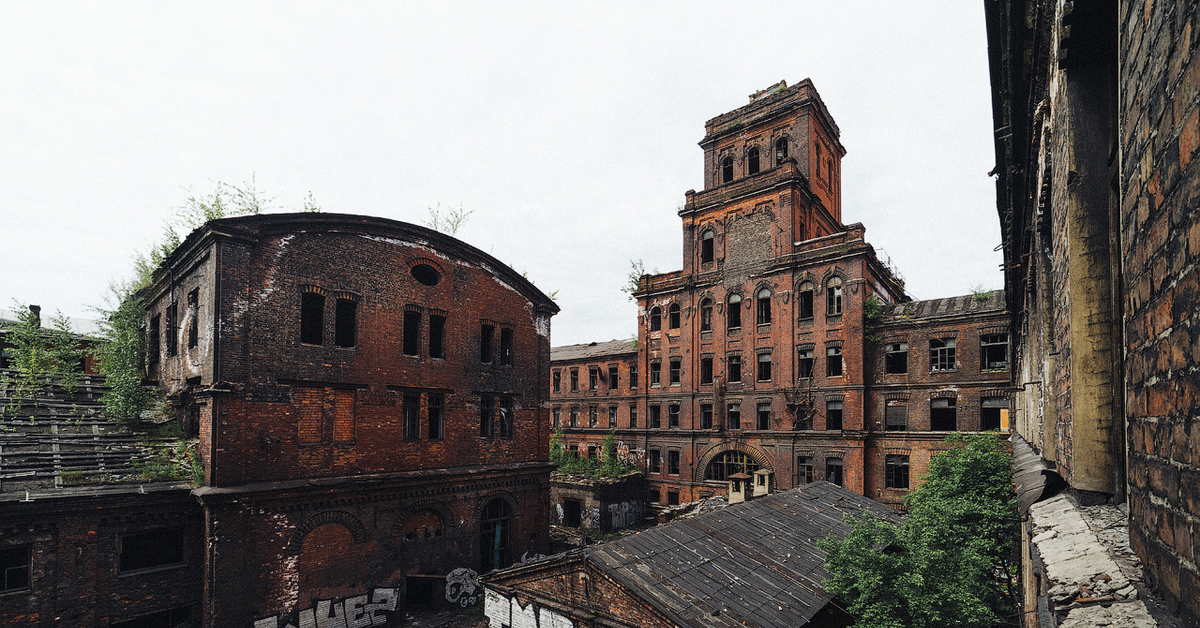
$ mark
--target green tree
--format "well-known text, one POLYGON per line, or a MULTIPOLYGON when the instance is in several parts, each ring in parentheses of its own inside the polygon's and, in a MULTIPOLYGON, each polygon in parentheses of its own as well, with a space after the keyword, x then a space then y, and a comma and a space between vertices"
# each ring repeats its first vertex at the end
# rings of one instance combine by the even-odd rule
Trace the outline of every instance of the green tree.
POLYGON ((106 378, 106 383, 109 389, 101 398, 107 416, 125 425, 137 424, 143 411, 151 407, 158 399, 157 391, 143 384, 143 367, 145 363, 144 304, 131 285, 120 286, 114 285, 110 289, 115 306, 111 309, 101 309, 101 340, 96 346, 96 354, 101 372, 106 378))
POLYGON ((50 319, 51 327, 42 327, 40 316, 21 303, 15 301, 13 305, 17 320, 5 326, 6 340, 11 346, 12 357, 10 361, 11 375, 5 373, 3 385, 9 392, 9 399, 4 409, 5 415, 14 416, 19 411, 22 399, 32 399, 36 408, 41 395, 55 382, 72 394, 78 384, 83 352, 79 342, 72 332, 69 320, 59 312, 50 319))
POLYGON ((827 553, 826 566, 831 575, 824 587, 844 602, 860 627, 983 627, 1012 624, 1015 616, 1014 549, 1019 531, 1009 454, 996 434, 965 437, 956 433, 946 440, 963 444, 933 457, 929 473, 907 499, 908 517, 897 527, 866 513, 845 519, 851 530, 842 538, 832 535, 817 544, 827 553))

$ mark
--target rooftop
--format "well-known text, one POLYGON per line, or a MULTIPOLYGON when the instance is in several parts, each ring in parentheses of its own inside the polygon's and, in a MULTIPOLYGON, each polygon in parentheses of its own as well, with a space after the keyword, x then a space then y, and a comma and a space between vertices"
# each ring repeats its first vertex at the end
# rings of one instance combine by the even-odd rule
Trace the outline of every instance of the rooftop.
POLYGON ((569 345, 551 348, 551 361, 567 361, 584 360, 630 354, 637 354, 636 341, 631 339, 621 340, 614 339, 606 342, 594 342, 583 344, 569 345))

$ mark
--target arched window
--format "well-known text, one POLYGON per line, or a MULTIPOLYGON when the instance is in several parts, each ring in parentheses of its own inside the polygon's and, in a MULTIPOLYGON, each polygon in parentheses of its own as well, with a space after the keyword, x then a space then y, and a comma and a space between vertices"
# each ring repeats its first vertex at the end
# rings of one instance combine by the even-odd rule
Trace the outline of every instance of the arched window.
POLYGON ((837 277, 832 277, 827 284, 827 314, 831 316, 842 314, 842 280, 837 277))
POLYGON ((728 297, 727 320, 727 329, 736 329, 741 327, 741 307, 742 297, 736 293, 728 297))
POLYGON ((680 306, 677 304, 671 304, 668 309, 668 321, 670 329, 679 329, 681 324, 680 315, 680 306))
POLYGON ((712 263, 714 259, 714 234, 711 229, 705 231, 701 238, 701 250, 700 255, 702 264, 712 263))
POLYGON ((727 183, 733 180, 733 156, 726 156, 721 163, 722 182, 727 183))
POLYGON ((813 283, 806 281, 800 284, 798 291, 798 319, 803 320, 812 319, 814 315, 813 303, 814 297, 814 292, 813 283))
POLYGON ((734 450, 721 453, 713 459, 705 470, 705 480, 725 481, 729 475, 740 473, 752 474, 759 469, 759 464, 744 452, 734 450))
POLYGON ((490 501, 486 506, 481 516, 480 529, 481 566, 480 573, 485 573, 494 569, 503 568, 509 564, 508 552, 511 529, 512 508, 507 501, 501 498, 497 498, 490 501))
POLYGON ((713 303, 711 299, 706 298, 701 301, 700 308, 700 329, 702 332, 707 331, 712 331, 713 315, 713 303))
POLYGON ((760 169, 760 152, 758 148, 754 147, 747 152, 748 170, 748 175, 753 175, 759 173, 760 169))
POLYGON ((762 325, 771 323, 771 309, 770 298, 771 294, 769 288, 763 288, 757 292, 757 324, 762 325))
POLYGON ((785 136, 777 139, 774 144, 775 152, 775 161, 776 165, 780 165, 788 156, 788 138, 785 136))
POLYGON ((655 306, 649 311, 649 331, 661 331, 661 311, 659 307, 655 306))

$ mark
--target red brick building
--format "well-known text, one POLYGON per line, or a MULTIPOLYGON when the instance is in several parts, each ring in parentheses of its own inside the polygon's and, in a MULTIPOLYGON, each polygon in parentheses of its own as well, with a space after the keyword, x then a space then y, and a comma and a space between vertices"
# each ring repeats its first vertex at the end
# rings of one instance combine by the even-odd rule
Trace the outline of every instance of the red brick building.
POLYGON ((988 404, 1008 403, 1007 323, 999 297, 990 294, 907 304, 902 281, 866 241, 862 224, 842 224, 839 129, 808 80, 789 87, 783 82, 753 95, 750 104, 707 121, 704 140, 705 190, 688 192, 680 215, 683 225, 683 269, 642 278, 635 294, 640 309, 636 349, 620 342, 557 348, 552 366, 552 413, 563 427, 569 445, 580 453, 597 448, 604 432, 616 426, 619 441, 640 459, 649 479, 651 500, 666 505, 723 492, 728 474, 769 469, 775 489, 788 488, 825 478, 882 501, 898 502, 909 485, 909 464, 920 468, 948 431, 981 429, 979 408, 986 387, 988 404), (912 349, 911 371, 886 373, 882 345, 904 343, 912 349), (887 403, 913 406, 904 430, 886 429, 887 403), (987 335, 1002 356, 980 369, 981 336, 987 335), (945 419, 935 425, 928 420, 932 408, 945 419), (618 386, 605 384, 615 369, 618 386))

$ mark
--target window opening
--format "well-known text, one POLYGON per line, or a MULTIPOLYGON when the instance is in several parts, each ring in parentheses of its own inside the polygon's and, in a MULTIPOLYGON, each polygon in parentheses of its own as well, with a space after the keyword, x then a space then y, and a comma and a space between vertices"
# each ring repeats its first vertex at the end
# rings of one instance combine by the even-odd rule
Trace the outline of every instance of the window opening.
POLYGON ((1009 406, 1008 399, 1000 397, 989 397, 981 399, 981 430, 1001 430, 1004 426, 1002 419, 1007 413, 1009 406))
POLYGON ((703 356, 700 361, 700 381, 701 385, 711 385, 713 382, 713 358, 710 356, 703 356))
POLYGON ((155 315, 150 322, 148 334, 148 361, 151 366, 157 365, 160 358, 160 315, 155 315))
POLYGON ((885 346, 885 373, 890 374, 903 374, 907 373, 908 365, 908 347, 907 343, 890 343, 885 346))
POLYGON ((598 389, 598 382, 599 378, 598 371, 596 367, 589 367, 589 390, 594 391, 598 389))
POLYGON ((956 400, 947 398, 937 398, 930 401, 930 417, 931 425, 930 429, 934 431, 953 431, 957 429, 956 405, 956 400))
POLYGON ((578 383, 578 372, 575 368, 570 371, 570 389, 572 392, 576 392, 579 390, 578 383))
POLYGON ((678 404, 670 404, 668 407, 668 428, 679 428, 680 424, 680 410, 681 406, 678 404))
POLYGON ((649 427, 652 429, 657 429, 661 428, 661 406, 657 405, 648 405, 649 417, 649 427))
POLYGON ((608 406, 608 427, 613 428, 617 427, 617 406, 608 406))
POLYGON ((907 406, 904 402, 895 400, 890 400, 886 402, 885 413, 885 427, 886 431, 905 431, 907 428, 907 406))
POLYGON ((909 489, 909 456, 905 455, 887 455, 885 460, 886 472, 886 488, 893 489, 909 489))
POLYGON ((653 332, 661 330, 661 311, 659 307, 655 306, 650 310, 649 317, 649 331, 653 332))
POLYGON ((351 299, 338 298, 335 304, 335 343, 337 347, 347 348, 356 347, 356 324, 357 302, 351 299))
POLYGON ((661 385, 661 363, 657 362, 652 362, 650 365, 650 384, 653 388, 661 385))
POLYGON ((705 264, 713 262, 714 258, 714 231, 708 230, 703 233, 701 240, 701 262, 705 264))
POLYGON ((700 305, 700 330, 703 332, 708 332, 713 330, 713 305, 711 299, 704 299, 700 305))
POLYGON ((588 426, 593 428, 598 426, 598 410, 596 406, 589 406, 589 422, 588 426))
POLYGON ((411 275, 420 283, 427 286, 436 286, 440 281, 440 274, 434 267, 428 264, 419 264, 412 267, 411 271, 411 275))
POLYGON ((680 308, 679 304, 671 304, 668 309, 668 320, 670 329, 679 329, 681 325, 680 308))
POLYGON ((714 457, 705 470, 704 480, 709 481, 726 481, 730 475, 741 473, 751 475, 760 469, 758 463, 746 453, 735 450, 720 453, 714 457))
POLYGON ((31 545, 21 545, 0 549, 0 592, 30 588, 31 545))
POLYGON ((552 384, 553 392, 557 393, 561 392, 561 371, 554 371, 552 375, 552 384))
POLYGON ((955 338, 946 338, 942 339, 930 339, 930 353, 931 371, 954 371, 956 362, 955 353, 955 338))
POLYGON ((188 334, 188 348, 195 348, 198 344, 198 287, 188 292, 187 301, 191 315, 189 318, 188 334))
POLYGON ((657 474, 661 472, 661 452, 657 449, 650 449, 648 459, 649 469, 649 473, 653 474, 657 474))
POLYGON ((638 380, 638 368, 636 364, 631 364, 629 368, 630 373, 629 378, 629 388, 634 389, 638 388, 639 381, 638 380))
POLYGON ((680 502, 680 494, 678 491, 670 490, 667 493, 667 506, 678 505, 680 502))
POLYGON ((166 348, 168 356, 175 356, 178 352, 178 308, 176 302, 171 302, 166 310, 166 319, 167 329, 166 348))
POLYGON ((772 372, 771 355, 767 353, 757 355, 757 364, 758 368, 757 377, 757 381, 770 381, 772 378, 772 372))
POLYGON ((741 360, 739 355, 732 355, 727 357, 727 377, 729 382, 740 382, 742 378, 741 360))
POLYGON ((981 348, 982 362, 981 369, 986 370, 1005 369, 1008 365, 1008 360, 1007 356, 1008 348, 1008 334, 981 335, 981 348))
POLYGON ((843 430, 843 401, 826 401, 826 430, 843 430))
POLYGON ((629 406, 629 428, 636 428, 638 425, 638 411, 636 406, 629 406))
POLYGON ((788 156, 788 141, 786 137, 780 137, 774 142, 775 154, 775 163, 778 167, 788 156))
POLYGON ((507 328, 502 328, 500 335, 500 365, 505 366, 511 366, 513 363, 513 352, 514 330, 507 328))
POLYGON ((608 370, 608 387, 610 390, 618 388, 619 384, 619 372, 617 366, 610 366, 608 370))
POLYGON ((306 292, 302 294, 301 311, 301 343, 319 345, 323 344, 323 324, 324 296, 314 292, 306 292))
POLYGON ((480 349, 480 362, 486 364, 494 362, 494 346, 495 326, 490 324, 481 323, 480 349))
POLYGON ((404 313, 404 336, 403 349, 404 355, 413 356, 420 356, 420 330, 422 315, 420 311, 406 310, 404 313))
POLYGON ((701 404, 700 407, 700 429, 713 429, 713 409, 712 404, 701 404))
POLYGON ((561 409, 556 407, 552 409, 552 419, 553 427, 557 428, 561 426, 561 409))
POLYGON ((494 433, 494 399, 489 396, 481 396, 479 408, 480 410, 480 436, 484 438, 491 438, 494 433))
POLYGON ((764 287, 757 294, 757 323, 760 325, 771 324, 771 314, 770 291, 764 287))
POLYGON ((119 537, 119 569, 121 573, 172 565, 184 564, 184 531, 181 527, 160 529, 130 534, 124 534, 119 537))
POLYGON ((839 458, 830 458, 826 460, 826 480, 839 486, 843 486, 843 461, 839 458))
POLYGON ((842 312, 842 282, 840 278, 835 277, 830 279, 827 285, 827 315, 831 316, 840 315, 842 312))
POLYGON ((727 328, 731 330, 741 328, 741 306, 742 296, 735 294, 728 297, 727 317, 727 328))
POLYGON ((681 361, 677 360, 671 360, 669 363, 669 367, 670 385, 679 385, 681 382, 681 361))
POLYGON ((570 410, 570 427, 578 427, 579 414, 578 410, 574 408, 570 410))
POLYGON ((730 183, 733 179, 733 156, 727 156, 721 161, 722 183, 730 183))
POLYGON ((843 374, 842 351, 842 347, 827 347, 827 377, 839 377, 843 374))
POLYGON ((403 398, 402 407, 404 438, 406 440, 415 440, 419 438, 419 396, 415 395, 405 395, 403 398))
POLYGON ((513 428, 515 417, 515 411, 513 399, 510 397, 502 397, 500 403, 498 421, 498 436, 502 438, 510 438, 513 434, 513 428))
POLYGON ((446 316, 431 314, 430 319, 429 352, 429 357, 436 359, 445 359, 444 345, 446 316))
POLYGON ((754 147, 749 150, 747 154, 748 160, 748 174, 751 175, 757 174, 760 170, 760 152, 758 148, 754 147))
POLYGON ((806 348, 802 348, 798 350, 798 378, 810 378, 813 376, 814 362, 814 349, 810 347, 806 348))
POLYGON ((481 573, 508 566, 508 552, 512 513, 511 506, 502 498, 492 499, 485 507, 481 522, 481 573))
POLYGON ((801 284, 799 288, 798 305, 798 319, 803 320, 812 319, 814 315, 813 302, 814 304, 814 292, 812 283, 806 281, 801 284))
POLYGON ((727 406, 727 425, 728 429, 736 430, 741 429, 740 420, 740 403, 729 403, 727 406))
POLYGON ((814 482, 814 469, 813 458, 810 456, 797 456, 797 484, 808 484, 814 482))
POLYGON ((669 450, 667 453, 667 471, 669 475, 679 475, 680 471, 680 454, 679 450, 669 450))
POLYGON ((757 404, 757 429, 762 430, 770 430, 771 410, 771 404, 768 402, 762 402, 757 404))

